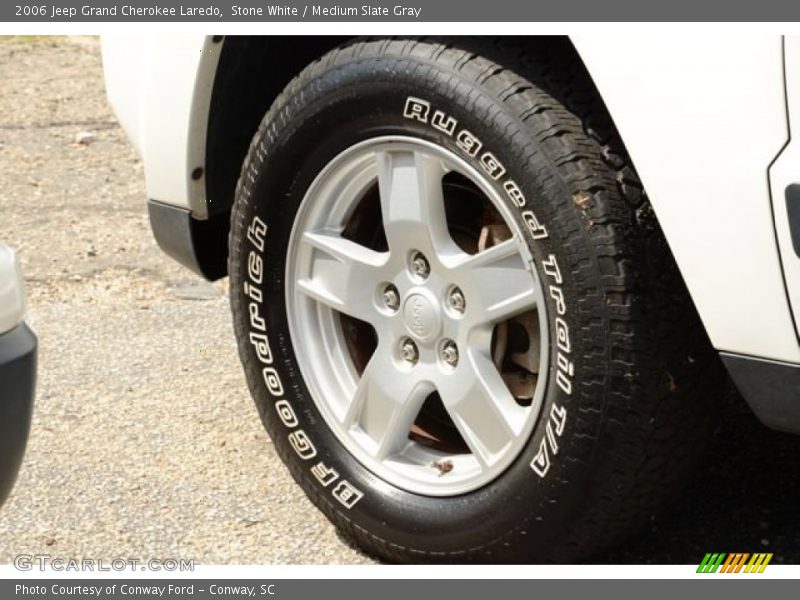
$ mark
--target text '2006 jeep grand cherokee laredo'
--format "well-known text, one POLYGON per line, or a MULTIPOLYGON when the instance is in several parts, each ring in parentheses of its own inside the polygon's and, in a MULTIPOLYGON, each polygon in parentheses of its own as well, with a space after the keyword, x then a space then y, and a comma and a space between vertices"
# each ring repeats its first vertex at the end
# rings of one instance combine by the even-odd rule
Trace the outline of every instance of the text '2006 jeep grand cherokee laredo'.
POLYGON ((294 478, 329 519, 374 554, 394 561, 572 561, 590 556, 647 520, 687 479, 713 426, 713 408, 726 368, 755 412, 769 426, 800 433, 800 351, 796 316, 800 305, 800 144, 789 133, 800 121, 800 40, 769 36, 641 37, 369 39, 263 37, 105 38, 103 48, 108 93, 117 115, 144 159, 152 229, 165 252, 210 280, 229 275, 234 325, 249 386, 267 430, 294 478))

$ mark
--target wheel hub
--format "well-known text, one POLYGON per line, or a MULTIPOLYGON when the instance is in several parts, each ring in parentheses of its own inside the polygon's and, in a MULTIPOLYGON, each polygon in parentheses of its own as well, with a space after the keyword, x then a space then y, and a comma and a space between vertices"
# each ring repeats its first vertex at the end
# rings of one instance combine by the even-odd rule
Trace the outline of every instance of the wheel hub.
POLYGON ((435 300, 431 298, 429 292, 417 289, 409 294, 404 304, 403 317, 406 328, 412 336, 422 342, 429 341, 438 335, 441 330, 441 314, 435 300))

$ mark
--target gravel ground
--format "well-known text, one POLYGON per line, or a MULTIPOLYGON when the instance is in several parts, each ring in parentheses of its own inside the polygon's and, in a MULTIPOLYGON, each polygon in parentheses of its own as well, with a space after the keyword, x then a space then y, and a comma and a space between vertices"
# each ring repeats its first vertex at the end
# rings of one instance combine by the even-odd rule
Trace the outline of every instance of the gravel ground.
MULTIPOLYGON (((342 541, 291 480, 262 429, 239 367, 229 316, 225 281, 208 285, 162 255, 152 239, 146 215, 141 165, 105 103, 98 46, 94 39, 0 39, 0 239, 16 248, 25 271, 30 299, 29 321, 40 338, 40 374, 35 415, 28 453, 13 495, 0 512, 0 564, 20 553, 99 558, 189 558, 201 563, 363 563, 371 561, 342 541)), ((672 512, 652 522, 647 531, 600 559, 607 563, 697 563, 706 551, 775 551, 775 562, 798 562, 800 551, 797 500, 800 496, 800 438, 763 429, 731 389, 725 399, 725 414, 700 477, 681 497, 672 512)))

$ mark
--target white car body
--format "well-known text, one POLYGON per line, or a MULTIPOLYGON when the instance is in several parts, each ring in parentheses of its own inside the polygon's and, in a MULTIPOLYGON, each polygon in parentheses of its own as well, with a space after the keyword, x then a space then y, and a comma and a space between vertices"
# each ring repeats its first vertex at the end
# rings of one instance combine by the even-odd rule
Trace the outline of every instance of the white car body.
POLYGON ((189 176, 194 164, 203 164, 205 152, 205 136, 213 82, 220 48, 211 44, 206 36, 172 37, 168 36, 103 37, 104 71, 109 98, 123 127, 144 161, 148 196, 190 209, 199 218, 207 217, 204 186, 201 181, 195 181, 189 176))
MULTIPOLYGON (((570 38, 601 95, 634 162, 711 341, 720 353, 762 359, 786 365, 800 365, 800 348, 796 314, 800 313, 800 258, 793 249, 784 190, 800 178, 800 141, 790 142, 790 124, 800 121, 800 40, 771 35, 712 34, 684 34, 677 44, 674 37, 578 35, 570 38)), ((149 199, 184 209, 198 222, 210 217, 203 172, 207 153, 206 145, 213 90, 225 41, 204 36, 105 37, 102 43, 108 95, 118 117, 143 157, 149 199)))

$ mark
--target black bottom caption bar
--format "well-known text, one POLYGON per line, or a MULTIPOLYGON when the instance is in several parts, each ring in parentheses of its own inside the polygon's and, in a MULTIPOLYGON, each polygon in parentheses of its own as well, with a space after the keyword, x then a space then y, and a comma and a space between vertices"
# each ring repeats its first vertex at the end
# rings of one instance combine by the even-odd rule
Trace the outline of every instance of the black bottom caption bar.
POLYGON ((131 580, 111 579, 83 580, 72 579, 0 580, 0 599, 47 598, 54 600, 114 599, 129 600, 168 598, 172 600, 212 600, 253 598, 290 600, 339 599, 419 600, 453 598, 464 600, 529 599, 534 596, 567 597, 599 597, 638 598, 674 600, 680 594, 690 593, 690 597, 703 597, 707 594, 725 594, 726 600, 751 597, 755 593, 787 594, 797 589, 793 580, 766 579, 748 581, 699 578, 676 580, 579 580, 447 580, 411 579, 395 580, 381 579, 359 580, 336 579, 332 580, 196 580, 178 579, 131 580))

